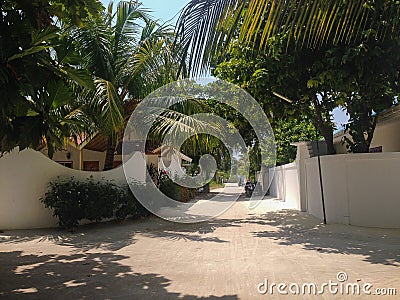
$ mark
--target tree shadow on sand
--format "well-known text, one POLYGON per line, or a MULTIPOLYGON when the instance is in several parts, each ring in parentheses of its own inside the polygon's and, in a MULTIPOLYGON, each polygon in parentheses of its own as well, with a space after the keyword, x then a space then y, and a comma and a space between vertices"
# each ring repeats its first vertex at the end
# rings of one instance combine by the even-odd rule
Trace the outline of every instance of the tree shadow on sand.
POLYGON ((18 299, 22 297, 28 299, 160 299, 238 299, 237 295, 232 295, 219 297, 211 296, 203 298, 192 295, 185 295, 167 291, 167 287, 171 284, 171 280, 158 274, 143 274, 134 272, 130 267, 118 262, 129 257, 109 253, 92 253, 65 255, 24 255, 18 251, 0 253, 0 298, 9 299, 18 299))
POLYGON ((172 240, 182 240, 192 242, 229 243, 217 237, 204 236, 208 233, 212 233, 218 228, 235 226, 239 227, 241 225, 235 225, 229 220, 218 220, 194 224, 179 224, 166 221, 156 217, 152 217, 144 220, 129 220, 122 224, 117 224, 114 222, 95 224, 80 226, 77 231, 72 233, 57 229, 18 230, 12 231, 7 231, 0 235, 0 243, 7 244, 16 244, 34 241, 38 243, 50 242, 62 246, 66 246, 74 249, 73 252, 79 252, 99 249, 107 251, 117 251, 123 248, 134 244, 136 240, 135 235, 140 234, 152 238, 162 238, 172 240))
POLYGON ((116 251, 132 244, 135 242, 134 233, 130 230, 124 230, 123 226, 117 225, 114 223, 109 223, 93 224, 82 226, 75 232, 68 232, 61 229, 48 229, 24 230, 6 231, 0 238, 0 243, 11 244, 15 244, 33 241, 40 243, 48 241, 61 246, 65 246, 73 248, 77 251, 86 251, 98 249, 109 251, 116 251), (119 231, 117 228, 123 229, 119 231))
POLYGON ((307 214, 292 210, 285 210, 276 212, 269 212, 261 216, 255 216, 238 222, 243 223, 253 223, 265 226, 272 226, 274 230, 269 229, 253 232, 253 236, 257 238, 269 238, 279 243, 279 245, 301 245, 303 249, 317 251, 323 253, 330 253, 350 255, 360 255, 364 256, 364 261, 374 264, 381 264, 398 266, 400 263, 400 230, 394 229, 381 229, 332 224, 324 225, 317 219, 307 214))
POLYGON ((238 229, 249 224, 257 225, 250 230, 254 238, 267 238, 273 240, 280 245, 301 245, 303 249, 325 253, 362 255, 365 261, 373 264, 400 265, 400 230, 363 228, 359 227, 333 224, 323 225, 321 221, 307 214, 292 210, 282 210, 280 211, 268 212, 262 215, 251 215, 247 218, 237 219, 216 219, 194 224, 178 224, 162 220, 154 217, 144 220, 128 221, 122 225, 117 225, 113 223, 85 226, 79 228, 78 232, 72 234, 54 230, 34 230, 21 232, 17 231, 6 232, 0 236, 0 242, 18 245, 20 243, 35 240, 39 242, 49 240, 56 244, 73 248, 75 252, 79 252, 99 249, 111 252, 116 251, 135 243, 135 236, 139 234, 151 238, 160 238, 206 244, 211 243, 222 243, 227 244, 231 241, 221 239, 216 231, 226 228, 233 229, 238 229))

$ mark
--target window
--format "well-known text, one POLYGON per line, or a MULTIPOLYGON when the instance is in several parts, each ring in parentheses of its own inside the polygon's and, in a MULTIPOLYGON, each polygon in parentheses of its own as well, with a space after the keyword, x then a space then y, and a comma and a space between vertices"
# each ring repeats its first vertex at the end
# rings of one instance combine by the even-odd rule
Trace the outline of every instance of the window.
POLYGON ((56 162, 64 166, 64 167, 71 168, 72 170, 73 166, 73 162, 71 161, 67 161, 69 162, 56 162))

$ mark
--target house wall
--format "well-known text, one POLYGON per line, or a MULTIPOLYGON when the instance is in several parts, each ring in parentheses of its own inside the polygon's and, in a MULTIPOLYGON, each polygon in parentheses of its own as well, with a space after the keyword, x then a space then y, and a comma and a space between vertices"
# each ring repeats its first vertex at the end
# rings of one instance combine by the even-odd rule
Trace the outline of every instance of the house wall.
MULTIPOLYGON (((100 152, 84 149, 82 154, 83 162, 88 161, 98 161, 99 163, 99 170, 103 170, 106 156, 106 151, 102 152, 100 152)), ((114 160, 115 161, 116 161, 115 157, 114 160)))
POLYGON ((390 122, 386 122, 377 127, 371 145, 372 148, 380 146, 383 146, 383 152, 400 152, 400 118, 390 122))
MULTIPOLYGON (((57 226, 57 220, 52 215, 52 211, 45 208, 39 199, 44 196, 48 188, 48 183, 60 177, 74 177, 78 179, 85 180, 91 176, 95 179, 113 180, 116 184, 127 184, 122 166, 107 172, 86 172, 70 169, 62 166, 36 151, 27 149, 20 152, 15 150, 10 153, 3 156, 0 160, 0 229, 22 229, 45 228, 57 226)), ((143 155, 137 152, 129 162, 124 166, 139 180, 145 183, 145 173, 141 171, 145 169, 145 161, 143 155)))
MULTIPOLYGON (((383 119, 378 123, 374 133, 373 139, 371 143, 371 148, 382 146, 383 147, 382 152, 400 152, 400 111, 397 109, 393 116, 387 119, 383 119)), ((347 153, 346 145, 341 142, 345 134, 341 133, 335 137, 334 141, 336 152, 339 154, 343 154, 347 153)), ((345 135, 349 138, 351 137, 348 134, 345 135)))
MULTIPOLYGON (((52 160, 56 162, 73 162, 73 169, 77 170, 81 170, 80 163, 81 160, 80 155, 80 151, 72 145, 68 144, 67 145, 64 150, 60 150, 55 152, 52 160), (67 158, 67 153, 70 153, 70 159, 67 158)), ((98 152, 90 150, 84 149, 82 152, 82 168, 83 166, 83 162, 88 161, 99 161, 99 169, 102 170, 104 169, 104 165, 106 154, 106 152, 98 152)), ((47 149, 43 149, 41 152, 47 157, 47 149)), ((114 160, 117 161, 117 159, 114 160)))
POLYGON ((295 162, 287 165, 280 166, 269 170, 269 177, 272 178, 273 176, 272 182, 270 186, 270 195, 277 198, 287 202, 288 206, 299 210, 301 209, 300 202, 300 193, 298 177, 298 169, 295 162))
MULTIPOLYGON (((79 170, 80 168, 80 153, 78 149, 69 144, 68 143, 65 149, 66 150, 60 150, 55 152, 53 156, 53 161, 60 162, 72 162, 73 166, 73 169, 79 170), (70 157, 68 160, 67 156, 67 153, 70 153, 70 157)), ((39 152, 43 153, 47 158, 47 149, 44 149, 39 152)))
MULTIPOLYGON (((398 187, 400 175, 400 153, 373 153, 369 154, 356 154, 327 156, 321 157, 322 174, 326 208, 327 222, 369 227, 394 228, 400 228, 400 195, 398 187)), ((321 193, 319 181, 318 164, 317 158, 306 159, 306 178, 307 212, 321 219, 323 219, 321 193)))

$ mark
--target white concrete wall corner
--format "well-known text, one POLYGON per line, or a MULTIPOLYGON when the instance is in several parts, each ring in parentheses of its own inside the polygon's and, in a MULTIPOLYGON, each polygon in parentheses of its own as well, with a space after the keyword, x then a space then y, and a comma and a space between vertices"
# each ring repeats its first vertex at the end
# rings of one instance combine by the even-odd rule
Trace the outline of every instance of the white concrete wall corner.
POLYGON ((270 177, 274 176, 271 183, 270 190, 270 195, 279 199, 286 202, 290 208, 296 209, 300 210, 300 197, 298 177, 297 168, 296 163, 292 163, 286 165, 280 166, 270 170, 269 175, 270 177))
MULTIPOLYGON (((10 153, 3 156, 0 160, 0 229, 4 230, 19 229, 31 229, 56 227, 58 222, 50 209, 46 209, 39 199, 44 196, 50 182, 57 179, 57 177, 63 178, 72 177, 83 180, 92 176, 95 181, 100 179, 111 180, 117 184, 126 184, 124 170, 122 166, 106 172, 85 172, 71 169, 64 167, 48 158, 39 152, 27 149, 22 151, 15 150, 10 153)), ((131 169, 135 178, 145 182, 145 173, 142 173, 143 168, 139 168, 138 163, 142 162, 145 171, 146 162, 144 156, 140 153, 136 153, 132 162, 131 169)))

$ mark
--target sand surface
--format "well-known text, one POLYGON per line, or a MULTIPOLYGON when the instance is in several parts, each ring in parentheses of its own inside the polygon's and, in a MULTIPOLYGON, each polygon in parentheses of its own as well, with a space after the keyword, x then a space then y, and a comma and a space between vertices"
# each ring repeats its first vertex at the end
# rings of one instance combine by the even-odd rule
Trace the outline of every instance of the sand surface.
MULTIPOLYGON (((80 227, 76 233, 68 233, 58 230, 7 231, 0 234, 0 298, 9 299, 318 299, 400 299, 400 230, 372 229, 338 225, 324 225, 318 220, 308 215, 290 209, 275 199, 267 199, 255 210, 249 212, 247 199, 241 197, 232 208, 218 218, 200 224, 176 224, 153 217, 145 220, 128 220, 122 225, 111 223, 80 227), (377 288, 397 288, 397 296, 374 296, 332 295, 326 292, 322 295, 282 295, 278 293, 261 295, 256 286, 267 279, 269 283, 313 283, 320 285, 330 280, 338 282, 336 277, 339 272, 345 272, 349 279, 344 283, 373 284, 372 293, 377 288)), ((243 189, 232 185, 230 193, 241 193, 243 189)))

